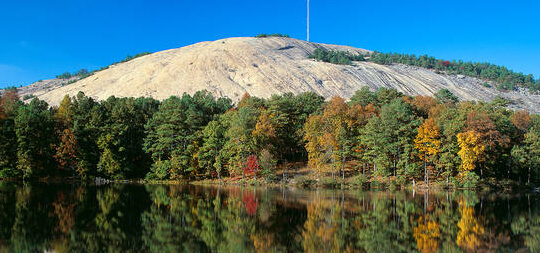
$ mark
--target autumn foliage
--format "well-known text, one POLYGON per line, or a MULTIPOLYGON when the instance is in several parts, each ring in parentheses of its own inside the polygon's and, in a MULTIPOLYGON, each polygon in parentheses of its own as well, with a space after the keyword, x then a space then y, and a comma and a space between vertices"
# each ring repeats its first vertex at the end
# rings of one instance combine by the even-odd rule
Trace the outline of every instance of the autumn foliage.
POLYGON ((460 199, 459 204, 459 209, 461 217, 458 223, 459 231, 457 235, 457 245, 468 250, 474 250, 480 246, 483 235, 484 237, 485 230, 476 217, 474 208, 472 206, 468 205, 466 201, 460 199))
POLYGON ((421 217, 417 220, 418 226, 414 228, 413 233, 414 238, 416 239, 418 250, 424 253, 433 253, 438 252, 439 246, 439 241, 441 236, 440 225, 436 222, 429 219, 428 220, 429 216, 425 217, 427 218, 421 217))
POLYGON ((429 156, 433 156, 440 152, 440 148, 441 144, 439 138, 439 128, 435 123, 433 119, 428 119, 418 128, 418 134, 415 139, 415 147, 419 152, 420 158, 423 160, 427 160, 429 156))
POLYGON ((418 129, 418 133, 414 141, 415 147, 419 152, 419 157, 424 161, 425 173, 425 180, 427 183, 429 177, 427 167, 427 161, 440 152, 441 144, 439 138, 439 129, 434 120, 430 118, 425 121, 418 129))
POLYGON ((259 169, 259 165, 258 160, 256 155, 250 155, 248 158, 246 163, 244 167, 243 168, 244 175, 255 175, 258 173, 259 169))
POLYGON ((467 172, 472 172, 476 168, 476 164, 484 153, 485 147, 480 141, 480 134, 474 131, 468 131, 464 133, 459 133, 457 136, 460 149, 458 153, 461 159, 462 163, 459 172, 458 177, 463 178, 467 172))
POLYGON ((73 169, 76 165, 76 160, 77 154, 76 145, 77 145, 75 137, 71 129, 68 128, 63 131, 60 142, 56 149, 55 159, 57 160, 61 169, 73 169))
POLYGON ((0 96, 0 178, 73 177, 99 177, 119 179, 142 178, 163 180, 216 178, 220 180, 238 175, 257 177, 261 175, 266 181, 301 182, 294 179, 298 174, 293 169, 305 170, 309 185, 335 185, 342 183, 359 182, 366 187, 375 182, 382 186, 394 185, 400 187, 417 182, 423 178, 429 187, 429 180, 440 181, 445 180, 448 187, 474 187, 479 180, 490 183, 499 179, 536 184, 540 181, 540 161, 538 153, 540 142, 540 117, 525 111, 513 111, 505 108, 498 102, 489 103, 460 101, 450 90, 440 90, 434 97, 406 95, 396 90, 383 88, 374 91, 366 86, 353 94, 349 100, 336 96, 327 100, 313 92, 297 94, 287 93, 262 99, 245 93, 236 106, 227 98, 217 98, 210 92, 204 91, 176 96, 160 101, 150 98, 110 98, 104 101, 95 101, 81 93, 72 97, 66 96, 58 106, 51 106, 39 99, 20 101, 16 89, 5 90, 0 96))
POLYGON ((252 216, 256 215, 258 206, 258 200, 254 194, 253 193, 245 192, 242 198, 242 200, 243 204, 248 215, 252 216))

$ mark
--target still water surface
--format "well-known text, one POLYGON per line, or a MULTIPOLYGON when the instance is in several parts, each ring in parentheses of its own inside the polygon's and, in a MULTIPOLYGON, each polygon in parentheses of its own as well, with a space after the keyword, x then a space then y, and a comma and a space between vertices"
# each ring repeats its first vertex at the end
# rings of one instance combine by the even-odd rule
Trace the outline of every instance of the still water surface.
POLYGON ((449 192, 422 194, 410 192, 361 191, 357 190, 289 190, 243 187, 211 187, 147 185, 121 185, 85 186, 64 184, 23 186, 4 183, 0 185, 0 252, 41 252, 45 251, 68 252, 540 252, 540 196, 536 194, 502 195, 481 195, 471 192, 449 192))

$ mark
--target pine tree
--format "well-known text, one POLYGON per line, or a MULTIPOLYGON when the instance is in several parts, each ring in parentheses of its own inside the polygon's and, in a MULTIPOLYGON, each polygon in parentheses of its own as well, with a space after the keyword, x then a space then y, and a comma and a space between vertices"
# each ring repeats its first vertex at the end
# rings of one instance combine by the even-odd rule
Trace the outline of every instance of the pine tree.
POLYGON ((54 136, 54 123, 52 118, 52 114, 47 103, 38 99, 34 99, 27 105, 20 106, 17 111, 17 115, 15 119, 15 126, 17 137, 17 168, 22 176, 26 178, 34 176, 47 176, 55 166, 53 158, 54 152, 52 148, 54 140, 51 136, 54 136))

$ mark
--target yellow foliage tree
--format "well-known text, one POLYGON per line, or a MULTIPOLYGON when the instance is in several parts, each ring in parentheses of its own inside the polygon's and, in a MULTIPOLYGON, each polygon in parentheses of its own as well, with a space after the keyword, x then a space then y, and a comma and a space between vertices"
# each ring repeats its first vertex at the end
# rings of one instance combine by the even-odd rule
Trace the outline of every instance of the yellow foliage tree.
POLYGON ((338 96, 332 97, 332 98, 324 108, 323 116, 322 120, 325 125, 324 144, 327 156, 330 160, 334 168, 332 172, 334 178, 335 169, 343 169, 345 156, 344 153, 343 136, 349 121, 348 114, 349 108, 344 99, 338 96))
POLYGON ((434 221, 429 220, 429 218, 424 219, 423 217, 420 217, 418 221, 418 226, 415 227, 413 231, 413 235, 416 240, 417 244, 418 250, 424 253, 428 253, 437 252, 439 245, 440 231, 440 227, 438 223, 434 221))
POLYGON ((304 252, 343 252, 336 237, 338 226, 337 221, 339 217, 340 210, 339 207, 331 214, 325 209, 320 201, 316 201, 307 206, 307 217, 302 233, 302 243, 304 252))
POLYGON ((459 133, 457 136, 460 149, 458 153, 461 159, 462 163, 459 173, 458 178, 463 179, 466 174, 474 170, 477 162, 480 158, 485 150, 485 146, 481 143, 480 134, 477 132, 472 130, 464 133, 459 133))
POLYGON ((324 157, 322 136, 323 134, 323 127, 321 123, 321 115, 311 115, 307 120, 304 126, 304 132, 305 132, 303 140, 306 142, 305 147, 308 154, 308 165, 312 170, 313 168, 314 176, 317 177, 320 175, 322 168, 325 163, 324 157))
POLYGON ((304 138, 306 150, 308 153, 308 165, 315 170, 316 176, 319 176, 326 164, 330 162, 334 169, 332 172, 334 178, 336 168, 342 168, 344 157, 343 136, 347 127, 353 122, 348 118, 349 107, 341 97, 333 97, 324 108, 323 115, 310 115, 304 126, 304 138))
POLYGON ((304 125, 304 138, 306 150, 308 153, 308 165, 318 173, 324 172, 324 168, 332 167, 332 177, 335 178, 336 172, 341 171, 341 175, 344 179, 345 173, 345 163, 349 157, 355 156, 360 157, 364 147, 357 141, 357 132, 360 127, 366 124, 370 118, 377 114, 377 109, 371 104, 366 106, 354 105, 348 105, 342 97, 335 96, 324 105, 322 114, 313 114, 309 116, 304 125))
POLYGON ((255 128, 252 132, 252 135, 255 139, 256 145, 261 148, 266 147, 271 141, 277 137, 277 134, 275 120, 276 115, 267 111, 263 111, 258 118, 255 128))
POLYGON ((468 250, 473 250, 479 247, 481 243, 481 238, 484 234, 485 230, 483 226, 479 222, 475 216, 475 212, 473 208, 467 204, 465 200, 459 200, 459 209, 461 214, 461 218, 458 223, 459 231, 457 237, 457 245, 468 250))
POLYGON ((439 138, 440 138, 438 126, 435 124, 434 120, 430 118, 425 121, 418 129, 418 133, 414 141, 415 147, 419 152, 419 156, 424 161, 425 177, 425 181, 427 186, 429 182, 429 177, 427 169, 427 163, 428 159, 434 156, 440 152, 441 144, 439 138))
POLYGON ((250 235, 250 239, 253 241, 253 245, 255 249, 255 251, 259 253, 270 252, 274 252, 276 251, 275 246, 276 244, 275 239, 275 235, 272 233, 267 233, 260 231, 261 232, 254 233, 250 235))
POLYGON ((56 121, 58 125, 64 128, 68 128, 71 127, 73 121, 72 117, 74 113, 72 107, 72 101, 69 95, 65 95, 53 117, 56 121))

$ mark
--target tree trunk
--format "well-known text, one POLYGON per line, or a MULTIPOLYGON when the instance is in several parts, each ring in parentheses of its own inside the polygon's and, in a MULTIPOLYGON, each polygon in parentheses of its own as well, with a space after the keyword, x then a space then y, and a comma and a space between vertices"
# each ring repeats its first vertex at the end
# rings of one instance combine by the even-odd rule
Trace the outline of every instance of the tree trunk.
POLYGON ((481 173, 480 178, 483 178, 483 167, 481 164, 480 169, 480 173, 481 171, 480 175, 481 173))
POLYGON ((528 171, 528 181, 527 179, 528 184, 530 184, 531 172, 531 167, 529 164, 528 171))
POLYGON ((393 163, 394 175, 395 177, 396 165, 397 167, 396 162, 397 159, 395 155, 393 161, 394 159, 393 163))
POLYGON ((342 184, 344 180, 344 175, 345 171, 344 173, 345 161, 345 157, 343 157, 342 160, 342 164, 341 168, 342 172, 342 184))
POLYGON ((365 175, 365 170, 366 164, 364 163, 362 167, 362 173, 364 177, 365 175))
POLYGON ((507 160, 507 169, 508 167, 507 172, 507 178, 509 181, 510 177, 510 173, 512 161, 512 160, 511 156, 510 159, 507 160))
POLYGON ((332 167, 332 175, 332 179, 335 179, 335 163, 335 159, 333 155, 332 156, 332 166, 333 168, 334 167, 333 169, 332 167))
POLYGON ((426 187, 430 188, 429 187, 429 177, 427 169, 427 162, 425 157, 424 162, 425 175, 425 179, 426 187))

